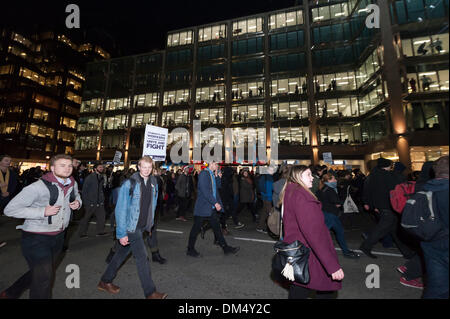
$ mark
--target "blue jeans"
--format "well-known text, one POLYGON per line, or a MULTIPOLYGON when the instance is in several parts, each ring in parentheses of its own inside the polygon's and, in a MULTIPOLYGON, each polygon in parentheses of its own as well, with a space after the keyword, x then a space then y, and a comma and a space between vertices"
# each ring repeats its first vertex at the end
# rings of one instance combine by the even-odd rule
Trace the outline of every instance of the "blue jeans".
POLYGON ((136 229, 135 233, 127 233, 129 245, 125 246, 119 244, 114 256, 108 266, 105 272, 101 278, 101 281, 111 284, 116 275, 118 270, 131 251, 136 261, 136 265, 142 289, 144 290, 144 296, 147 297, 157 290, 151 277, 151 271, 143 236, 143 229, 136 229))
POLYGON ((423 296, 424 299, 449 299, 449 238, 446 237, 442 239, 429 242, 421 242, 421 245, 424 255, 427 277, 424 295, 423 296))
POLYGON ((324 214, 325 219, 325 223, 328 229, 334 231, 336 236, 336 239, 343 252, 346 253, 350 252, 347 245, 344 234, 344 229, 339 217, 333 214, 325 212, 323 212, 324 214))

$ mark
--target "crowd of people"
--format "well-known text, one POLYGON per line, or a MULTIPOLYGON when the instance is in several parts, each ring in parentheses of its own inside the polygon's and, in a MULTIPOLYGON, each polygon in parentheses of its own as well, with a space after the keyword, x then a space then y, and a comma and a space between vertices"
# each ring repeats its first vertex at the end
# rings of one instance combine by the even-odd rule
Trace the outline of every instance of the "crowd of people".
MULTIPOLYGON (((130 253, 136 258, 136 266, 145 297, 151 299, 164 299, 168 295, 157 291, 152 279, 145 243, 150 247, 153 261, 163 264, 168 261, 159 253, 156 231, 159 218, 163 216, 185 223, 193 216, 193 223, 185 254, 192 257, 202 256, 194 247, 198 236, 203 237, 210 227, 214 233, 214 243, 220 246, 226 255, 236 254, 240 248, 228 245, 224 236, 232 229, 244 229, 244 209, 248 212, 254 229, 260 233, 273 235, 267 224, 268 215, 284 206, 282 239, 286 242, 300 240, 313 251, 308 262, 312 281, 305 285, 293 283, 288 298, 306 298, 312 290, 317 291, 317 297, 328 298, 331 292, 341 289, 341 281, 344 277, 329 231, 333 231, 345 258, 360 259, 360 254, 348 247, 341 220, 346 200, 351 197, 359 211, 371 213, 378 221, 370 232, 364 233, 360 251, 371 258, 378 258, 372 252, 373 246, 381 240, 384 246, 396 245, 408 262, 396 269, 402 274, 400 283, 406 286, 425 289, 424 298, 448 298, 448 156, 442 157, 434 163, 426 162, 421 171, 405 175, 406 168, 402 163, 380 158, 367 176, 360 170, 334 170, 324 165, 309 166, 293 165, 270 166, 262 172, 245 167, 239 171, 233 166, 220 167, 213 161, 200 171, 189 165, 172 171, 158 166, 148 157, 140 158, 136 169, 114 170, 114 166, 96 163, 90 172, 84 163, 63 154, 54 156, 50 161, 50 171, 44 171, 39 167, 29 169, 20 174, 18 168, 11 167, 11 156, 0 155, 0 184, 2 195, 0 199, 0 214, 26 220, 22 226, 22 251, 31 270, 0 294, 0 298, 18 298, 25 289, 30 289, 30 298, 50 298, 56 264, 55 260, 64 250, 68 250, 67 228, 73 223, 71 211, 83 208, 84 214, 78 223, 77 236, 87 239, 89 223, 92 217, 96 217, 96 237, 113 236, 115 240, 106 259, 108 266, 98 285, 98 289, 115 294, 121 289, 112 283, 120 266, 130 253), (446 237, 428 243, 406 236, 399 225, 401 215, 392 209, 389 192, 405 181, 416 181, 416 191, 429 190, 436 193, 438 211, 447 230, 446 237), (105 230, 107 218, 111 221, 112 233, 105 230)), ((0 239, 0 247, 7 245, 0 239)))

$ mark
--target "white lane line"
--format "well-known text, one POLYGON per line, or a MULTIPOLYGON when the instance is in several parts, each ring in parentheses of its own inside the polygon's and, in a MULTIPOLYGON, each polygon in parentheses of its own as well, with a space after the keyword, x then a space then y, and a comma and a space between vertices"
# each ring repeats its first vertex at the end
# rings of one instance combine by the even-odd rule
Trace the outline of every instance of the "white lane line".
MULTIPOLYGON (((275 241, 267 240, 263 240, 250 238, 232 237, 237 240, 250 241, 266 243, 270 243, 273 244, 277 242, 275 241)), ((371 252, 375 255, 387 256, 396 257, 404 257, 400 254, 399 254, 380 252, 373 251, 371 252)), ((185 232, 179 231, 168 230, 162 229, 157 229, 157 231, 162 232, 171 233, 182 234, 185 232)), ((360 250, 353 250, 363 255, 364 257, 364 253, 360 250)), ((342 249, 337 247, 334 248, 337 250, 342 251, 342 249)), ((96 224, 96 222, 89 222, 92 224, 96 224)), ((105 224, 105 225, 110 227, 110 224, 105 224)))
POLYGON ((161 229, 157 229, 158 232, 164 232, 171 233, 182 234, 185 232, 179 231, 167 230, 161 229))
MULTIPOLYGON (((257 239, 247 238, 234 237, 234 239, 239 240, 250 241, 268 243, 272 243, 272 244, 276 243, 276 241, 262 240, 257 239)), ((377 252, 373 251, 372 253, 376 255, 390 256, 393 257, 404 257, 400 254, 397 254, 381 252, 377 252)), ((356 252, 360 253, 364 255, 362 251, 358 250, 353 250, 356 252)), ((337 247, 334 248, 337 250, 342 251, 342 249, 337 247)))
POLYGON ((276 243, 276 241, 263 240, 248 238, 233 237, 234 239, 248 241, 262 242, 265 243, 276 243))

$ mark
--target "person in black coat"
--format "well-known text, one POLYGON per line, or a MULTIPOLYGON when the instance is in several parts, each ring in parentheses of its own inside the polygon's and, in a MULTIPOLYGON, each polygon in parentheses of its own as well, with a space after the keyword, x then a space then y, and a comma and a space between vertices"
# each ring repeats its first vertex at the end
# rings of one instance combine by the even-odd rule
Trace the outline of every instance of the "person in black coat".
POLYGON ((397 232, 399 220, 399 216, 392 209, 390 201, 390 191, 394 189, 396 185, 404 181, 398 174, 391 171, 392 161, 380 157, 377 161, 377 166, 371 172, 365 183, 364 188, 365 210, 373 209, 379 216, 379 222, 370 233, 360 246, 360 250, 364 252, 368 256, 372 258, 377 258, 371 252, 374 245, 382 238, 389 234, 391 235, 395 243, 405 258, 410 259, 415 253, 399 239, 397 232))
POLYGON ((322 212, 323 210, 326 225, 329 230, 334 230, 338 243, 342 249, 344 256, 348 258, 359 258, 359 255, 355 252, 350 250, 347 245, 344 234, 344 229, 339 217, 343 201, 340 200, 337 189, 337 181, 334 175, 327 173, 322 176, 320 188, 317 192, 317 197, 322 204, 322 212))

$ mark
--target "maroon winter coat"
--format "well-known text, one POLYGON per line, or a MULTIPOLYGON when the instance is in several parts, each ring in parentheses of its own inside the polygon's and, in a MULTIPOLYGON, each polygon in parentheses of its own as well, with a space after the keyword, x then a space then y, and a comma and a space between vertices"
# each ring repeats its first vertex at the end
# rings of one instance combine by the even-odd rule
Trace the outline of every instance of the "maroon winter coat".
POLYGON ((310 248, 309 263, 310 282, 306 285, 295 283, 294 284, 311 289, 321 291, 331 291, 340 290, 342 286, 341 282, 332 280, 331 275, 341 268, 331 237, 330 233, 325 224, 320 202, 302 187, 296 184, 289 183, 286 188, 284 200, 284 210, 283 221, 285 233, 284 242, 289 243, 298 240, 306 246, 310 248))

